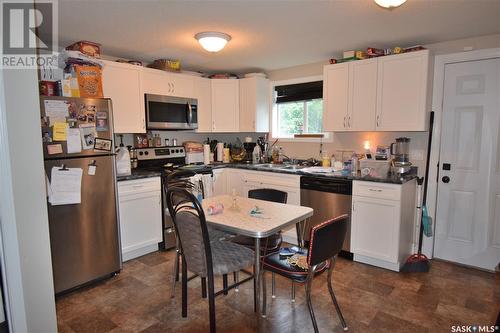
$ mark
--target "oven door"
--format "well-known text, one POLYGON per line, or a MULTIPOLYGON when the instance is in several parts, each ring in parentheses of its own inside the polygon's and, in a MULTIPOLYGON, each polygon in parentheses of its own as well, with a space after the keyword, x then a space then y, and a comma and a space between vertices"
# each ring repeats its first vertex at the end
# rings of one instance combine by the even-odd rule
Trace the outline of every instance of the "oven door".
POLYGON ((179 129, 186 129, 186 130, 198 128, 197 105, 197 100, 189 98, 176 97, 157 95, 147 94, 145 95, 146 109, 146 115, 147 129, 152 130, 160 130, 164 129, 168 130, 179 129))

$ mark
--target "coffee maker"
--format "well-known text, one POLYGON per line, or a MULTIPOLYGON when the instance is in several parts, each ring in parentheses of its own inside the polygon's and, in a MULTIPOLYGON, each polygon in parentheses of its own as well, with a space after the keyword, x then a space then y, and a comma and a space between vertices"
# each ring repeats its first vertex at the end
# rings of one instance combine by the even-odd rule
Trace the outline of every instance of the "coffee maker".
POLYGON ((252 161, 252 154, 256 144, 255 142, 245 142, 243 144, 246 154, 245 152, 245 157, 243 161, 247 163, 251 163, 252 161))
POLYGON ((396 142, 390 144, 390 152, 392 156, 392 174, 399 175, 403 175, 407 173, 411 170, 412 163, 409 160, 409 148, 410 138, 404 137, 399 137, 401 138, 396 138, 396 142))

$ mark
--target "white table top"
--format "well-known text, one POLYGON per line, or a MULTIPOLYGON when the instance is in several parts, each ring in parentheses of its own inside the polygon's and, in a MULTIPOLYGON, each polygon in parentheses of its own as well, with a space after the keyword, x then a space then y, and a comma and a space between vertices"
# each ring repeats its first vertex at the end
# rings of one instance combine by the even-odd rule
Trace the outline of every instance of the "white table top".
POLYGON ((313 215, 313 208, 278 203, 236 196, 238 211, 231 209, 233 201, 233 197, 229 195, 222 195, 209 198, 203 200, 202 204, 207 222, 214 227, 226 231, 255 238, 264 238, 299 222, 313 215), (208 215, 207 209, 209 206, 221 202, 224 206, 224 212, 214 215, 208 215), (262 212, 262 218, 251 217, 250 212, 257 205, 262 212))

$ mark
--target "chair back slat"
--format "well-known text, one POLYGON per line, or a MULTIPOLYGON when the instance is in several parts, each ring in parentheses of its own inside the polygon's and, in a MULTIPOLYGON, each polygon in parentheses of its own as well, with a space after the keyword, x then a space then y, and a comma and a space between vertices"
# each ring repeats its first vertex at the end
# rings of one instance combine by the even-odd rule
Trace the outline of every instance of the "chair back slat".
POLYGON ((249 198, 261 200, 273 202, 286 204, 287 202, 287 192, 282 191, 274 189, 264 188, 260 188, 262 189, 256 189, 248 191, 248 196, 249 198))
POLYGON ((308 259, 308 264, 312 266, 316 265, 324 261, 334 257, 341 251, 344 241, 347 229, 347 225, 350 215, 344 214, 315 226, 311 229, 308 259))

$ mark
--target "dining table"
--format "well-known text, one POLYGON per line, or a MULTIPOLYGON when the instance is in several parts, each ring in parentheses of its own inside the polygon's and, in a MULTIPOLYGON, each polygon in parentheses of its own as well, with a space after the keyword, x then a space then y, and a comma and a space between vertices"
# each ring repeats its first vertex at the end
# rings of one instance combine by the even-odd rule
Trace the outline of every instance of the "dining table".
POLYGON ((261 240, 271 235, 304 221, 313 215, 313 209, 309 207, 271 202, 234 195, 218 195, 203 200, 202 205, 206 218, 207 224, 214 228, 234 234, 248 236, 254 238, 255 242, 254 250, 255 254, 254 271, 256 300, 257 306, 256 310, 259 319, 261 315, 260 293, 261 287, 261 240), (223 208, 222 211, 216 214, 209 214, 209 208, 221 208, 221 204, 223 208))

